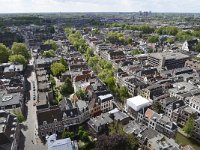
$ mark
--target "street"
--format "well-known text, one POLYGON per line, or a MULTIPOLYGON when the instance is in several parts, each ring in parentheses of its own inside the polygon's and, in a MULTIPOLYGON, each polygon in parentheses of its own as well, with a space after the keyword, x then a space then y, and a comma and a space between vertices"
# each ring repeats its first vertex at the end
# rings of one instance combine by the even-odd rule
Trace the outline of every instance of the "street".
MULTIPOLYGON (((34 71, 33 71, 28 79, 27 79, 30 84, 29 83, 30 87, 29 93, 30 93, 29 99, 28 99, 26 104, 27 108, 27 118, 25 122, 23 122, 22 127, 22 133, 24 137, 24 148, 20 147, 20 150, 22 149, 27 150, 35 150, 35 149, 39 150, 43 150, 47 149, 47 146, 43 144, 39 138, 38 139, 37 132, 37 119, 36 110, 36 106, 34 106, 34 104, 37 100, 37 91, 36 76, 34 71), (35 89, 33 92, 33 84, 35 84, 35 89), (33 99, 33 95, 35 95, 35 100, 33 99)), ((31 59, 30 64, 34 63, 33 62, 31 59)))

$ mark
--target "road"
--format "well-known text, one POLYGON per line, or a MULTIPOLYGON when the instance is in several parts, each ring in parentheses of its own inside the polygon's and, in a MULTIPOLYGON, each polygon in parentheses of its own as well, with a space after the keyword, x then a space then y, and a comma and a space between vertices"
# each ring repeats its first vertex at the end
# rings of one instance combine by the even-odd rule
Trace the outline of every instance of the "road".
MULTIPOLYGON (((32 105, 37 101, 35 100, 33 100, 33 93, 35 93, 36 98, 37 96, 37 92, 36 94, 37 89, 35 71, 31 72, 31 76, 27 79, 30 84, 30 88, 31 87, 29 92, 30 94, 30 99, 28 100, 26 105, 28 109, 27 112, 27 119, 23 124, 24 128, 22 128, 22 134, 24 135, 25 139, 24 144, 24 148, 20 148, 20 149, 29 150, 35 150, 35 149, 39 150, 43 150, 47 149, 47 146, 43 144, 39 138, 38 139, 37 132, 37 122, 36 107, 32 105), (33 85, 35 81, 35 91, 33 91, 33 85)), ((33 58, 30 62, 31 65, 33 62, 33 58)))

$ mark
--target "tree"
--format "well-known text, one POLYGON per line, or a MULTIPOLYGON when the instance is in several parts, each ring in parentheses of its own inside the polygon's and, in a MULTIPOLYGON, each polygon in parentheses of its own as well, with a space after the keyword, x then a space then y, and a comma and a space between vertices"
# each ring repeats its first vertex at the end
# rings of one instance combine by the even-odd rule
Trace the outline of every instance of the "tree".
POLYGON ((191 40, 193 38, 192 33, 189 31, 179 31, 176 36, 176 37, 178 40, 184 42, 182 41, 191 40))
POLYGON ((135 49, 131 51, 131 53, 133 56, 136 55, 141 54, 141 51, 139 49, 135 49))
POLYGON ((9 54, 9 50, 4 44, 0 43, 0 64, 3 63, 4 63, 8 62, 9 54))
POLYGON ((11 49, 12 55, 20 55, 24 56, 24 57, 27 61, 30 57, 30 55, 27 48, 25 44, 21 43, 18 43, 14 42, 11 49))
POLYGON ((61 63, 67 68, 68 68, 68 64, 66 60, 63 58, 61 58, 60 63, 61 63))
POLYGON ((165 27, 161 27, 156 30, 156 34, 157 33, 161 35, 167 35, 165 34, 170 35, 171 35, 175 36, 178 32, 178 28, 173 26, 169 26, 165 27))
POLYGON ((115 91, 115 78, 113 77, 107 77, 109 78, 105 79, 105 81, 104 81, 110 90, 113 92, 115 91))
POLYGON ((27 61, 23 55, 13 55, 9 56, 9 61, 10 61, 14 63, 19 63, 24 65, 27 64, 27 61))
POLYGON ((52 64, 51 67, 51 71, 55 77, 56 76, 57 76, 64 72, 65 72, 66 68, 65 67, 62 63, 58 63, 56 62, 52 64))
POLYGON ((53 87, 54 86, 56 85, 56 82, 53 76, 51 74, 50 77, 50 81, 53 87))
POLYGON ((173 44, 174 43, 174 39, 172 38, 167 38, 166 42, 170 44, 173 44))
POLYGON ((17 120, 19 123, 23 123, 21 122, 25 121, 24 115, 23 115, 21 111, 16 111, 18 112, 14 112, 17 118, 17 120))
POLYGON ((44 55, 42 56, 48 58, 51 57, 55 57, 55 51, 51 49, 52 50, 44 51, 42 55, 44 55))
POLYGON ((131 45, 133 41, 134 40, 130 37, 128 37, 127 42, 127 43, 131 45))
POLYGON ((88 132, 84 131, 83 132, 81 138, 82 141, 86 142, 90 141, 88 132))
POLYGON ((126 38, 125 37, 122 33, 114 32, 109 32, 107 36, 107 40, 111 43, 114 44, 124 45, 122 44, 127 45, 128 41, 124 39, 126 38))
POLYGON ((64 83, 61 87, 60 92, 62 95, 71 94, 74 92, 74 88, 73 88, 71 80, 68 78, 67 78, 64 83))
POLYGON ((184 125, 183 130, 186 132, 184 133, 191 134, 194 129, 195 122, 194 118, 190 117, 185 124, 185 127, 184 125))
POLYGON ((148 34, 153 33, 155 29, 154 28, 149 26, 150 25, 142 25, 137 28, 145 34, 148 34))
POLYGON ((97 56, 93 56, 95 57, 90 57, 88 61, 88 65, 91 67, 93 67, 97 65, 99 61, 99 57, 97 56))
POLYGON ((52 40, 48 40, 43 43, 45 44, 49 44, 53 47, 52 48, 54 51, 58 49, 58 45, 57 45, 56 41, 52 40))
POLYGON ((157 101, 153 103, 152 108, 154 110, 158 113, 162 113, 162 108, 161 104, 157 101))
MULTIPOLYGON (((100 135, 97 140, 95 149, 98 150, 129 150, 130 148, 130 146, 128 138, 126 135, 121 135, 117 134, 111 135, 108 136, 104 134, 105 135, 100 135)), ((135 149, 137 149, 136 147, 135 149)))
POLYGON ((65 138, 69 138, 73 139, 75 135, 74 134, 73 132, 70 132, 66 130, 64 130, 62 134, 62 138, 64 139, 65 138))
POLYGON ((118 91, 119 93, 119 95, 121 99, 125 99, 129 97, 128 89, 124 86, 120 87, 118 91))
POLYGON ((148 38, 148 42, 151 43, 157 43, 159 41, 159 37, 157 36, 151 36, 148 38))
POLYGON ((195 47, 194 49, 199 52, 200 52, 200 42, 198 42, 198 43, 195 47))
POLYGON ((86 92, 81 89, 76 92, 76 96, 80 99, 84 100, 86 97, 86 92))

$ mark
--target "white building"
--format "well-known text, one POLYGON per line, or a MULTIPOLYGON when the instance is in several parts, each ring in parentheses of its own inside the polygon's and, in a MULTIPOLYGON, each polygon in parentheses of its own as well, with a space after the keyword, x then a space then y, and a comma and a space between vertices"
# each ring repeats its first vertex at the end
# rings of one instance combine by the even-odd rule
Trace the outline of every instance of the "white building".
POLYGON ((196 96, 192 97, 189 101, 189 106, 193 109, 197 111, 199 114, 200 112, 200 96, 196 96))
POLYGON ((98 96, 98 101, 101 106, 101 111, 103 112, 107 112, 113 109, 113 105, 112 100, 113 102, 114 98, 112 94, 108 94, 104 95, 98 96))
POLYGON ((150 101, 147 99, 139 95, 128 99, 127 98, 126 106, 125 107, 127 111, 128 107, 131 107, 133 110, 138 111, 144 108, 145 107, 147 107, 151 105, 150 101))
POLYGON ((78 150, 77 142, 70 141, 72 140, 69 138, 62 139, 58 140, 56 140, 57 135, 55 134, 50 135, 52 136, 47 136, 46 138, 47 140, 48 150, 78 150))
POLYGON ((144 108, 146 108, 151 105, 151 101, 150 101, 147 99, 139 95, 128 99, 127 99, 125 107, 125 111, 132 115, 132 116, 136 118, 140 117, 140 116, 137 115, 141 113, 137 113, 140 111, 143 111, 141 115, 142 118, 142 114, 144 114, 144 108))

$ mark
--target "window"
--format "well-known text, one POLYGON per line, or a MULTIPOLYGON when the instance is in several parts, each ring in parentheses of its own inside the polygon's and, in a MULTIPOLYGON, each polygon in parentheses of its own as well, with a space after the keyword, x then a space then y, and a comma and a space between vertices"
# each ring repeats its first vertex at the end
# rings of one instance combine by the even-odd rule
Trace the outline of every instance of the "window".
POLYGON ((193 104, 193 108, 195 108, 195 104, 193 104))

